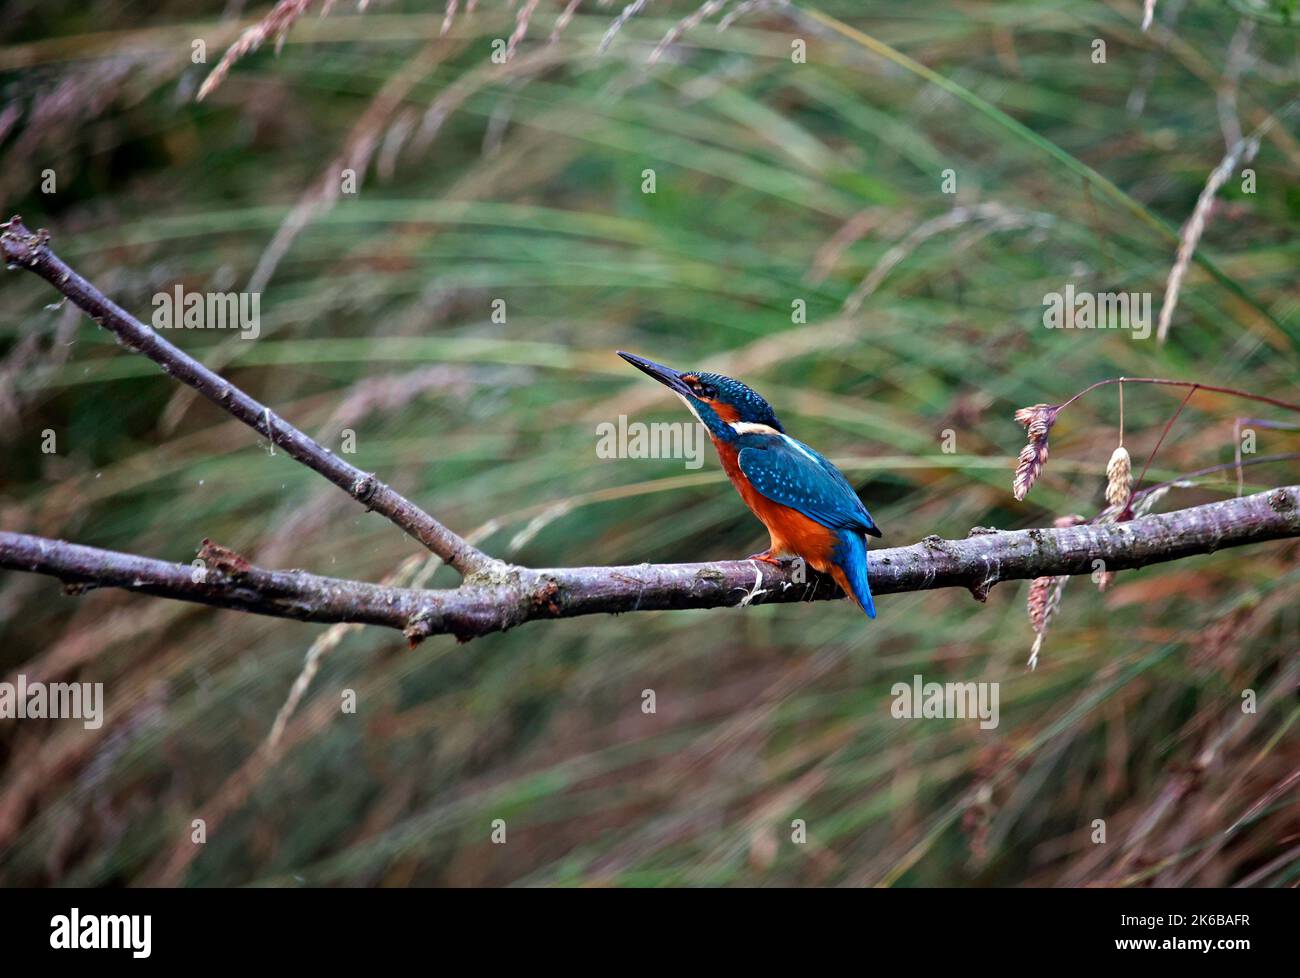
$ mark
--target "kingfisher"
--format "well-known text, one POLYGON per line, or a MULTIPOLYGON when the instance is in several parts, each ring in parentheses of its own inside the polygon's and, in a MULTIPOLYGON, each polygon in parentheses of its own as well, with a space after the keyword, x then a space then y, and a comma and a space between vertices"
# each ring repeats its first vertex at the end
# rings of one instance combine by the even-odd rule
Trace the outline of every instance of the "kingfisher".
POLYGON ((770 548, 749 558, 781 566, 781 557, 798 556, 820 573, 828 573, 864 613, 876 617, 868 579, 866 536, 881 537, 880 531, 848 480, 831 462, 809 446, 789 436, 766 400, 742 382, 713 372, 678 371, 642 357, 620 351, 618 355, 677 394, 708 431, 725 472, 747 506, 768 529, 770 548))

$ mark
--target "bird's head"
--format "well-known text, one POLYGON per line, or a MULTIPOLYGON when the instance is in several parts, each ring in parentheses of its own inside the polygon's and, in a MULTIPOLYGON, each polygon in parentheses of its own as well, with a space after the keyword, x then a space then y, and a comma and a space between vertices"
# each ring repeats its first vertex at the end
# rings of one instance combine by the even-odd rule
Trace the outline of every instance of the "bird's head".
POLYGON ((740 381, 716 373, 697 371, 680 371, 638 356, 619 351, 618 355, 677 394, 714 436, 728 440, 751 431, 760 431, 765 428, 780 432, 784 431, 772 408, 764 398, 740 381))

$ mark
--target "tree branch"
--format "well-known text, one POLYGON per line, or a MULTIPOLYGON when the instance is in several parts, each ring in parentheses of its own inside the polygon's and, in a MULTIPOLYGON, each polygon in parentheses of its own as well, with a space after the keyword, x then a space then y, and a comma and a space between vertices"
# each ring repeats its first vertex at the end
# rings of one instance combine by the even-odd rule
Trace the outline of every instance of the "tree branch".
MULTIPOLYGON (((704 608, 823 599, 842 596, 834 583, 813 573, 799 580, 793 567, 778 568, 757 561, 540 569, 513 566, 487 556, 372 475, 351 466, 125 312, 49 250, 46 231, 30 232, 17 217, 0 226, 0 250, 6 263, 38 273, 129 348, 140 353, 373 510, 377 510, 459 571, 464 579, 456 590, 426 591, 323 577, 298 570, 276 571, 255 567, 231 551, 204 540, 198 568, 16 533, 0 533, 0 567, 57 576, 73 594, 92 587, 112 587, 247 612, 308 621, 381 625, 402 630, 413 644, 435 634, 452 634, 464 640, 538 619, 645 610, 704 608)), ((945 540, 933 535, 912 546, 871 551, 869 577, 876 595, 963 586, 982 602, 998 581, 1091 573, 1099 559, 1111 572, 1271 539, 1300 536, 1300 486, 1289 486, 1254 495, 1114 524, 1004 532, 976 528, 966 540, 945 540)))
MULTIPOLYGON (((235 555, 206 542, 200 553, 208 567, 201 581, 189 566, 14 533, 0 533, 0 567, 50 575, 72 585, 108 586, 248 612, 308 621, 374 624, 402 630, 413 645, 432 635, 453 633, 462 641, 534 620, 631 611, 704 608, 828 599, 843 596, 831 581, 811 573, 806 583, 796 581, 792 570, 754 561, 537 569, 498 564, 454 590, 416 590, 322 577, 301 571, 272 571, 250 566, 235 555)), ((982 602, 993 585, 1002 581, 1091 573, 1098 559, 1112 572, 1268 540, 1300 536, 1300 484, 1255 494, 1114 524, 1014 531, 974 529, 965 540, 944 540, 934 535, 910 546, 870 551, 869 578, 876 595, 963 586, 982 602)))
POLYGON ((380 513, 465 576, 492 568, 497 563, 383 482, 347 463, 226 380, 166 340, 122 309, 54 254, 48 246, 48 233, 42 229, 33 234, 17 216, 0 225, 0 252, 6 265, 26 268, 48 281, 100 326, 112 332, 125 347, 154 361, 170 376, 187 385, 268 439, 271 444, 329 480, 368 508, 380 513))

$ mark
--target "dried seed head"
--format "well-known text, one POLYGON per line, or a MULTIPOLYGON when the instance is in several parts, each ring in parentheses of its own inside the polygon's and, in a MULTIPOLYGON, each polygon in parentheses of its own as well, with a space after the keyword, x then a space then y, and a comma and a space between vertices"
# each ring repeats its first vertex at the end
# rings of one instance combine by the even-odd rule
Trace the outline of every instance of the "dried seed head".
POLYGON ((1069 580, 1068 576, 1048 576, 1034 579, 1031 583, 1027 605, 1030 622, 1036 635, 1032 646, 1028 665, 1031 670, 1035 668, 1051 619, 1059 605, 1065 584, 1069 580))
POLYGON ((1031 584, 1027 604, 1028 613, 1031 625, 1035 633, 1041 633, 1045 631, 1047 623, 1046 614, 1050 594, 1056 579, 1052 576, 1036 577, 1031 584))
POLYGON ((1031 441, 1022 450, 1019 456, 1013 483, 1013 495, 1016 500, 1023 500, 1037 479, 1048 456, 1048 446, 1046 441, 1037 442, 1031 441))
POLYGON ((1097 578, 1097 584, 1099 592, 1105 592, 1112 584, 1116 576, 1116 572, 1107 570, 1101 573, 1097 578))
POLYGON ((1049 456, 1048 435, 1059 411, 1059 406, 1039 404, 1017 410, 1014 416, 1016 421, 1026 428, 1029 440, 1019 455, 1013 485, 1013 495, 1018 500, 1023 500, 1036 481, 1049 456))
POLYGON ((1115 449, 1106 467, 1107 482, 1105 497, 1109 505, 1116 507, 1123 506, 1129 499, 1132 483, 1132 472, 1130 455, 1122 445, 1115 449))
POLYGON ((1045 437, 1055 421, 1060 408, 1056 405, 1041 403, 1030 407, 1018 409, 1014 415, 1014 419, 1026 429, 1030 439, 1045 437))
POLYGON ((290 28, 306 11, 313 0, 279 0, 271 10, 258 22, 245 30, 235 42, 227 48, 218 64, 209 74, 200 87, 196 100, 201 101, 222 82, 234 64, 247 54, 255 50, 270 36, 275 36, 277 54, 290 28))

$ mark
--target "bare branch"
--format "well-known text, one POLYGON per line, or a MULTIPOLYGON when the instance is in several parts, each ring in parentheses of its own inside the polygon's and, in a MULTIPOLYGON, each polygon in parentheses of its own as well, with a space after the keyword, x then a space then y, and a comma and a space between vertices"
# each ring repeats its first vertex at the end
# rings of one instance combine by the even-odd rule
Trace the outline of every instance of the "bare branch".
POLYGON ((56 576, 70 586, 66 589, 74 595, 92 587, 115 587, 143 593, 277 617, 326 622, 346 621, 401 627, 419 611, 418 602, 424 592, 385 588, 367 583, 322 577, 297 570, 271 571, 249 565, 228 552, 226 561, 212 559, 210 568, 191 566, 22 534, 0 532, 0 566, 56 576))
MULTIPOLYGON (((300 571, 274 571, 252 566, 240 556, 205 540, 198 568, 20 534, 0 532, 0 566, 58 577, 74 592, 106 586, 259 614, 309 621, 382 625, 401 630, 413 644, 435 634, 453 634, 462 641, 538 619, 645 610, 709 608, 841 597, 838 587, 815 574, 797 580, 792 568, 777 568, 756 561, 542 569, 513 566, 487 556, 373 476, 354 468, 125 312, 49 250, 46 231, 30 232, 17 217, 0 226, 0 250, 7 265, 28 268, 48 281, 132 351, 139 352, 360 501, 385 516, 462 573, 465 581, 455 590, 431 591, 323 577, 300 571)), ((965 540, 945 540, 933 535, 911 546, 871 552, 870 581, 875 594, 964 586, 981 602, 998 581, 1089 574, 1100 559, 1111 572, 1276 538, 1300 536, 1300 485, 1126 522, 1007 532, 976 530, 965 540)), ((1295 409, 1286 402, 1246 395, 1295 409)), ((1150 378, 1133 382, 1174 383, 1150 378)))
MULTIPOLYGON (((413 644, 435 634, 453 634, 462 641, 534 620, 636 611, 710 608, 829 599, 843 596, 830 581, 810 573, 807 583, 795 581, 793 571, 754 561, 536 569, 499 564, 454 590, 427 591, 321 577, 301 571, 272 571, 250 566, 236 556, 208 544, 206 574, 197 582, 192 567, 15 533, 0 533, 0 567, 50 575, 72 585, 109 586, 248 612, 307 621, 376 624, 402 630, 413 644)), ((1237 546, 1300 535, 1300 484, 1116 524, 1008 531, 976 529, 964 540, 944 540, 934 535, 910 546, 871 551, 870 584, 876 595, 961 586, 983 601, 994 584, 1004 581, 1091 573, 1097 559, 1110 571, 1129 569, 1237 546)))
POLYGON ((166 340, 122 309, 55 255, 48 246, 48 233, 43 230, 33 233, 16 216, 0 226, 0 250, 7 265, 26 268, 48 281, 99 325, 113 333, 124 346, 153 360, 170 376, 187 385, 270 440, 271 444, 328 479, 369 509, 380 513, 464 575, 492 568, 497 563, 373 475, 348 464, 238 388, 166 340))

